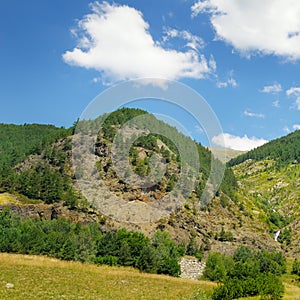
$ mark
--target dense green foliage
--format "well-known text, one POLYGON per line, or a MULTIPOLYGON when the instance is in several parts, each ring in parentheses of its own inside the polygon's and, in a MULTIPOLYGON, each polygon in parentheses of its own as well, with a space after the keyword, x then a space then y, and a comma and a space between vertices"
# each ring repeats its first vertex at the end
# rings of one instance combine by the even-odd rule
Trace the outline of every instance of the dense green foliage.
POLYGON ((60 138, 67 136, 71 132, 63 128, 56 128, 55 126, 51 125, 26 124, 22 125, 0 124, 0 169, 7 167, 12 167, 24 160, 28 155, 33 154, 39 154, 43 151, 45 147, 51 144, 60 138))
POLYGON ((297 259, 295 259, 292 266, 292 272, 290 272, 294 275, 296 275, 300 276, 300 261, 297 259))
POLYGON ((262 251, 257 252, 245 247, 239 247, 235 252, 233 256, 226 256, 219 253, 211 253, 208 258, 204 275, 208 279, 222 283, 213 293, 213 300, 236 299, 242 297, 253 296, 260 295, 269 299, 281 299, 283 294, 283 286, 279 277, 286 272, 286 260, 281 253, 262 251))
POLYGON ((71 149, 71 145, 65 141, 66 148, 60 149, 56 149, 53 144, 60 139, 65 139, 70 134, 71 130, 67 130, 63 128, 57 128, 51 125, 39 125, 35 124, 29 125, 2 125, 0 127, 0 187, 1 191, 17 192, 26 196, 32 199, 41 199, 47 203, 51 203, 57 201, 74 199, 75 195, 70 185, 70 179, 64 173, 64 167, 67 157, 66 150, 71 149), (22 166, 22 162, 32 154, 37 154, 41 156, 40 162, 22 166))
POLYGON ((270 142, 264 145, 252 150, 233 159, 228 163, 229 166, 233 166, 242 163, 248 159, 252 159, 256 161, 267 159, 272 159, 277 161, 279 165, 285 165, 289 163, 296 162, 300 162, 300 129, 290 134, 281 138, 273 140, 270 142))
POLYGON ((116 232, 108 232, 104 233, 100 232, 97 224, 90 224, 85 226, 80 223, 73 223, 69 220, 63 218, 51 220, 33 220, 29 219, 23 220, 17 215, 12 213, 7 209, 0 211, 0 252, 28 254, 38 254, 47 255, 66 260, 72 260, 84 262, 93 262, 99 264, 130 266, 136 267, 143 271, 147 272, 177 276, 180 274, 180 267, 178 263, 178 259, 181 252, 180 248, 170 238, 169 234, 166 232, 157 231, 151 241, 141 233, 135 232, 130 232, 123 229, 116 232))

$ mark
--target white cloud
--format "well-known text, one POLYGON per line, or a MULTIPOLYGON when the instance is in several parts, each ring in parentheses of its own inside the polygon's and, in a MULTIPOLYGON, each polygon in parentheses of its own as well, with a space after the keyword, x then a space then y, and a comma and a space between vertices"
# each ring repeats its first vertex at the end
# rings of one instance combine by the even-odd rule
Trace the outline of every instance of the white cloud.
POLYGON ((283 129, 284 132, 288 134, 289 132, 290 134, 290 130, 286 125, 283 129))
POLYGON ((238 86, 237 81, 233 78, 232 77, 230 78, 226 81, 217 82, 217 87, 220 88, 225 88, 229 86, 233 87, 237 87, 238 86))
POLYGON ((272 103, 273 107, 278 108, 280 107, 280 103, 279 100, 276 100, 272 103))
POLYGON ((282 87, 281 84, 275 83, 272 85, 270 85, 264 86, 262 90, 261 91, 261 92, 266 93, 271 93, 275 94, 280 92, 282 91, 282 87))
POLYGON ((224 133, 219 135, 212 138, 212 141, 215 145, 232 149, 237 150, 247 151, 253 149, 262 145, 268 142, 267 140, 254 137, 249 138, 247 135, 241 136, 243 137, 237 136, 236 136, 226 133, 224 133))
POLYGON ((261 118, 265 118, 265 115, 260 113, 256 113, 250 112, 247 110, 245 110, 244 113, 245 116, 252 117, 261 118))
POLYGON ((300 87, 292 87, 286 91, 286 95, 289 96, 295 96, 296 98, 294 105, 293 109, 294 108, 298 110, 300 110, 300 87))
POLYGON ((228 79, 225 81, 218 81, 217 83, 217 87, 220 88, 225 88, 229 86, 233 87, 237 87, 238 85, 237 81, 233 78, 233 75, 234 73, 232 69, 229 73, 228 79))
MULTIPOLYGON (((138 78, 143 77, 150 77, 170 79, 189 78, 194 78, 198 79, 203 78, 211 72, 209 64, 205 57, 194 50, 190 49, 185 52, 181 52, 171 49, 165 49, 156 41, 152 37, 149 32, 149 24, 144 20, 141 12, 129 6, 95 2, 91 5, 92 13, 85 16, 78 23, 76 34, 79 40, 76 48, 63 54, 64 61, 69 64, 99 71, 103 81, 114 81, 138 78)), ((195 39, 193 44, 190 40, 190 47, 199 47, 195 39)))
POLYGON ((258 52, 263 54, 280 56, 292 60, 300 59, 300 2, 296 0, 236 0, 225 1, 219 0, 199 0, 191 7, 192 13, 192 18, 201 13, 208 13, 210 16, 211 23, 216 33, 217 38, 223 40, 245 55, 249 55, 258 52))
POLYGON ((163 38, 164 41, 166 41, 170 39, 171 38, 179 38, 184 40, 188 42, 186 44, 185 46, 192 49, 196 51, 198 51, 203 48, 205 44, 202 38, 193 34, 186 30, 179 31, 179 30, 171 28, 165 30, 165 35, 163 38))
POLYGON ((213 56, 214 55, 211 55, 208 63, 209 67, 211 71, 211 73, 215 73, 217 68, 217 64, 213 56))
POLYGON ((217 82, 217 84, 216 84, 218 88, 226 88, 228 86, 228 82, 226 81, 224 82, 220 81, 222 82, 217 82))
POLYGON ((293 127, 294 130, 300 130, 300 124, 294 124, 293 127))
POLYGON ((295 95, 298 96, 300 95, 300 87, 292 87, 286 91, 287 96, 295 95))
MULTIPOLYGON (((292 126, 293 130, 300 130, 300 124, 295 124, 292 126)), ((290 127, 285 126, 283 129, 284 132, 287 133, 287 134, 291 132, 292 131, 288 128, 290 127)))

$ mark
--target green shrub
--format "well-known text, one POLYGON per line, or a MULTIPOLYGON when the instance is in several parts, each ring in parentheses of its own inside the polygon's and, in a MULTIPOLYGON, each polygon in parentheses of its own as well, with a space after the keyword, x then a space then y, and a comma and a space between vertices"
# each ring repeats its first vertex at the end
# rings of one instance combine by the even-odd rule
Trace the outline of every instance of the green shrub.
POLYGON ((204 277, 213 281, 219 282, 223 282, 226 280, 228 271, 232 268, 233 264, 233 261, 231 257, 226 257, 226 256, 219 253, 210 253, 208 257, 206 264, 206 267, 204 273, 204 277))
POLYGON ((96 257, 94 261, 95 264, 104 265, 114 266, 118 265, 118 258, 114 256, 108 255, 101 257, 96 257))
POLYGON ((232 233, 224 230, 224 227, 222 227, 218 240, 222 242, 227 241, 232 241, 234 240, 233 235, 232 233))
POLYGON ((291 272, 292 274, 300 276, 300 261, 299 261, 296 259, 295 259, 292 266, 292 272, 291 272))
MULTIPOLYGON (((213 300, 235 299, 243 297, 255 296, 260 295, 264 299, 281 299, 283 294, 283 285, 279 277, 286 272, 286 260, 282 253, 271 252, 263 251, 257 252, 245 247, 239 247, 232 256, 226 256, 219 253, 213 253, 209 255, 204 273, 204 276, 209 279, 221 283, 214 291, 212 297, 213 300)), ((297 267, 297 263, 295 263, 295 270, 297 267)))

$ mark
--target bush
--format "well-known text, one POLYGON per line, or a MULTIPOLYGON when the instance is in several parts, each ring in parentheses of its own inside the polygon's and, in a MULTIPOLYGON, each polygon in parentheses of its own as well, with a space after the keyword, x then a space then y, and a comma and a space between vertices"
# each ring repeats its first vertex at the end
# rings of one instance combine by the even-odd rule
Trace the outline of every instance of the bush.
MULTIPOLYGON (((213 253, 209 255, 204 273, 205 277, 211 280, 219 282, 224 284, 218 286, 214 291, 212 297, 213 300, 235 299, 237 298, 261 295, 263 299, 272 299, 274 300, 281 299, 283 294, 283 285, 278 276, 284 274, 286 270, 286 260, 282 254, 273 252, 270 253, 266 251, 255 252, 248 248, 244 247, 239 247, 232 256, 227 257, 219 253, 213 253)), ((294 262, 295 270, 298 267, 296 262, 294 262)))
POLYGON ((282 298, 284 290, 283 285, 279 278, 272 274, 261 274, 256 277, 249 277, 243 280, 240 280, 236 278, 227 280, 225 284, 220 286, 214 290, 212 297, 213 300, 228 300, 240 298, 245 297, 260 295, 262 300, 263 299, 278 300, 282 298))
POLYGON ((225 231, 223 227, 222 227, 219 238, 217 239, 222 242, 227 241, 232 241, 234 240, 233 235, 231 232, 225 231))
POLYGON ((300 276, 300 262, 296 259, 295 259, 292 266, 292 270, 291 274, 300 276))
POLYGON ((118 258, 114 256, 108 255, 101 257, 96 257, 94 261, 95 264, 104 265, 114 266, 118 265, 118 258))
POLYGON ((146 245, 142 250, 140 256, 138 257, 137 264, 136 266, 141 270, 148 273, 157 273, 159 268, 159 259, 158 252, 150 245, 146 245))
POLYGON ((157 252, 158 260, 158 265, 157 274, 168 274, 174 276, 180 276, 180 266, 178 262, 179 255, 180 249, 170 237, 167 232, 158 230, 153 237, 152 245, 157 252))
POLYGON ((226 256, 219 253, 210 253, 208 257, 206 264, 206 267, 204 273, 204 277, 211 280, 212 281, 221 282, 225 282, 225 281, 227 277, 227 273, 231 268, 233 264, 233 262, 232 258, 226 256))

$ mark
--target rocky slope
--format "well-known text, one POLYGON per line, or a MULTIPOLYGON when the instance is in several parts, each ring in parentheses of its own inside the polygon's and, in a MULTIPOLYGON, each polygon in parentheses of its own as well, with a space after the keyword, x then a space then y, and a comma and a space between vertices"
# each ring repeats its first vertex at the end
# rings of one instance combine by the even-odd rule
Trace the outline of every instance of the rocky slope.
MULTIPOLYGON (((149 134, 144 138, 137 139, 130 148, 128 159, 132 173, 141 177, 151 174, 151 157, 156 155, 166 162, 166 168, 155 185, 147 186, 130 184, 117 174, 112 162, 111 151, 115 134, 127 118, 146 113, 138 110, 125 110, 120 114, 116 113, 97 135, 95 147, 85 158, 79 155, 74 158, 82 162, 83 169, 80 164, 73 171, 74 145, 81 150, 83 137, 82 132, 76 132, 72 136, 61 138, 37 153, 31 153, 22 161, 13 166, 10 174, 16 183, 7 187, 7 181, 2 179, 2 192, 10 191, 10 197, 6 197, 6 201, 0 201, 0 210, 9 205, 12 210, 26 217, 50 218, 65 217, 82 222, 98 222, 103 231, 126 227, 133 230, 139 230, 150 236, 158 229, 167 230, 178 243, 200 249, 206 254, 210 251, 218 251, 231 254, 237 246, 242 244, 261 249, 276 250, 282 249, 290 255, 300 256, 298 243, 300 223, 299 218, 299 182, 300 166, 295 158, 279 165, 273 157, 263 155, 265 150, 259 150, 260 155, 252 158, 243 154, 230 164, 237 180, 237 185, 231 169, 227 169, 221 188, 207 205, 202 205, 200 198, 210 171, 211 152, 198 144, 201 174, 197 174, 197 185, 188 196, 178 195, 182 200, 171 208, 161 209, 162 199, 172 191, 179 180, 182 162, 174 144, 162 136, 149 134), (50 184, 52 190, 58 185, 61 193, 51 194, 43 194, 50 184), (34 182, 39 182, 39 190, 32 190, 34 182), (280 230, 278 242, 274 241, 274 234, 280 230), (19 200, 18 192, 27 196, 19 200), (46 168, 47 181, 43 182, 46 168), (101 185, 97 180, 97 175, 101 177, 101 185), (94 175, 89 178, 86 173, 94 175), (45 198, 39 198, 40 193, 45 198)), ((174 139, 180 139, 187 145, 186 137, 167 126, 166 130, 172 134, 174 139)), ((85 133, 93 132, 91 124, 85 123, 85 133)), ((193 177, 193 166, 188 167, 193 177)))

